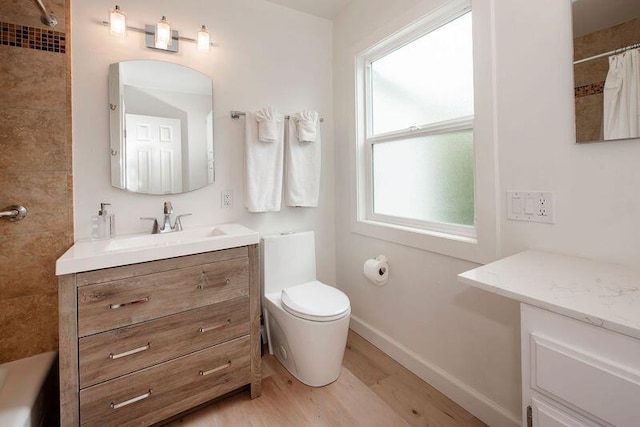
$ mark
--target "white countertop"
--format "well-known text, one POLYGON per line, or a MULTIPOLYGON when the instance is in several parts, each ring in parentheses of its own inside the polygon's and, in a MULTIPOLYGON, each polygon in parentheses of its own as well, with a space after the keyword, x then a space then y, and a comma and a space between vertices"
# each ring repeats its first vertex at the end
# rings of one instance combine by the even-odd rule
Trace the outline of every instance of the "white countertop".
POLYGON ((597 261, 533 250, 529 250, 463 273, 458 276, 460 282, 522 302, 593 324, 600 327, 640 339, 640 269, 597 261))
POLYGON ((98 240, 82 240, 77 242, 56 261, 56 275, 61 275, 164 259, 255 244, 259 243, 259 233, 241 225, 233 223, 192 228, 182 231, 163 234, 137 234, 118 236, 112 239, 98 240))

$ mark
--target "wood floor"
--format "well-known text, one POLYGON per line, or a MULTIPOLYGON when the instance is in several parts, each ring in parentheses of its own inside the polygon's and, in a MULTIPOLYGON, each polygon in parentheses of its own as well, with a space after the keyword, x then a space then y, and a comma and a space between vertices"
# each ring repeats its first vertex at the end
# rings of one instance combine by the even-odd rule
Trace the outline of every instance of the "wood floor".
POLYGON ((465 426, 476 427, 486 426, 482 422, 400 365, 354 332, 350 331, 344 358, 342 374, 337 381, 325 387, 317 388, 308 387, 298 381, 280 365, 274 357, 267 354, 263 355, 263 390, 261 398, 250 400, 248 390, 224 399, 171 423, 170 427, 207 427, 254 426, 301 427, 305 426, 324 427, 345 427, 364 426, 369 427, 418 426, 441 427, 465 426))

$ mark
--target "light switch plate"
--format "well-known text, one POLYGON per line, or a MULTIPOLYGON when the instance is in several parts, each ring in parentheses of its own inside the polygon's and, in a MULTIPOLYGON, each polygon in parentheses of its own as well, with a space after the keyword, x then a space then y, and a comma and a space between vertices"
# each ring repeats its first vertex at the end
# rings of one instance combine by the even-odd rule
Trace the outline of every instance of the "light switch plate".
POLYGON ((554 212, 553 193, 546 191, 507 191, 507 218, 511 220, 546 223, 554 224, 554 212))

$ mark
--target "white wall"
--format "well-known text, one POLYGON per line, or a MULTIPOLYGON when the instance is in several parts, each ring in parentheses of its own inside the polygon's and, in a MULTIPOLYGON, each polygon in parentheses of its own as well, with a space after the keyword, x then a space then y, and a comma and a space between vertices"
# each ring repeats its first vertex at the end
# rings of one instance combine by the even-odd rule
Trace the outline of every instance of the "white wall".
POLYGON ((108 18, 108 10, 114 6, 112 1, 94 1, 75 1, 72 5, 73 34, 72 41, 74 186, 75 236, 80 239, 90 236, 90 216, 96 214, 100 201, 112 203, 111 211, 116 214, 118 234, 149 231, 149 224, 138 219, 142 216, 161 216, 163 200, 171 200, 176 213, 194 213, 184 220, 185 227, 235 221, 265 233, 299 229, 314 229, 316 233, 319 277, 331 283, 335 282, 335 260, 332 93, 332 22, 260 0, 157 1, 129 0, 122 6, 130 26, 141 27, 155 22, 164 14, 183 36, 194 37, 200 25, 206 24, 216 45, 209 53, 197 52, 194 44, 181 42, 179 54, 169 54, 145 48, 142 34, 131 32, 121 39, 110 35, 108 28, 97 23, 108 18), (191 67, 212 77, 214 85, 216 180, 214 185, 182 195, 154 196, 132 194, 110 187, 107 77, 109 64, 131 59, 154 59, 174 62, 191 67), (327 119, 323 125, 323 159, 320 206, 314 209, 285 208, 279 213, 249 214, 243 207, 243 150, 244 120, 231 120, 228 112, 233 109, 252 110, 274 105, 286 115, 304 109, 316 109, 327 119), (234 204, 233 209, 220 209, 221 190, 233 190, 234 204))
MULTIPOLYGON (((350 158, 350 146, 353 142, 354 86, 353 71, 354 55, 423 16, 445 2, 436 0, 426 1, 406 0, 398 1, 356 1, 334 21, 334 107, 336 126, 336 183, 351 182, 351 188, 343 185, 336 188, 337 223, 337 283, 351 297, 355 329, 431 383, 492 425, 509 425, 519 419, 520 396, 518 339, 519 335, 518 305, 509 301, 457 283, 456 274, 478 266, 466 261, 351 233, 352 191, 354 184, 354 163, 350 158), (366 281, 361 273, 364 260, 379 254, 387 255, 390 265, 390 281, 385 287, 377 288, 366 281)), ((476 15, 491 16, 490 1, 474 1, 476 15)))
POLYGON ((508 221, 502 216, 502 247, 505 255, 532 247, 630 265, 640 265, 640 167, 640 145, 638 140, 576 145, 574 130, 570 1, 544 0, 533 2, 500 0, 496 9, 497 21, 499 145, 502 198, 507 189, 549 189, 555 192, 556 225, 548 226, 508 221))
MULTIPOLYGON (((349 146, 353 141, 353 56, 368 42, 373 44, 429 12, 445 0, 357 0, 334 21, 334 93, 336 168, 336 183, 350 182, 336 186, 337 282, 351 297, 356 329, 493 426, 513 424, 520 419, 519 314, 516 302, 456 283, 456 274, 476 266, 468 262, 351 233, 350 229, 354 166, 349 156, 349 146), (375 288, 363 278, 361 271, 363 260, 384 253, 390 262, 390 279, 387 287, 375 288)), ((636 164, 640 156, 639 141, 583 145, 574 145, 570 0, 473 0, 474 10, 486 12, 492 19, 493 38, 482 42, 492 43, 495 50, 495 120, 498 169, 500 256, 507 256, 527 248, 536 248, 635 265, 640 263, 640 194, 637 190, 640 172, 636 164), (556 224, 552 225, 506 221, 504 192, 508 190, 550 190, 555 193, 556 224)))

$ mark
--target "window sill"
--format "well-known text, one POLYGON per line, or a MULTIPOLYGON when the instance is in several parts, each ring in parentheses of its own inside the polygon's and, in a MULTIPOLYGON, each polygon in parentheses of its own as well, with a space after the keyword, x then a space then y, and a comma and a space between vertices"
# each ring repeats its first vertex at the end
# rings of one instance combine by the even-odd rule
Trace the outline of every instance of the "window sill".
POLYGON ((478 263, 482 263, 486 257, 482 256, 478 242, 476 238, 462 236, 392 224, 379 222, 370 220, 357 220, 352 223, 351 231, 364 236, 392 242, 402 245, 478 263))

